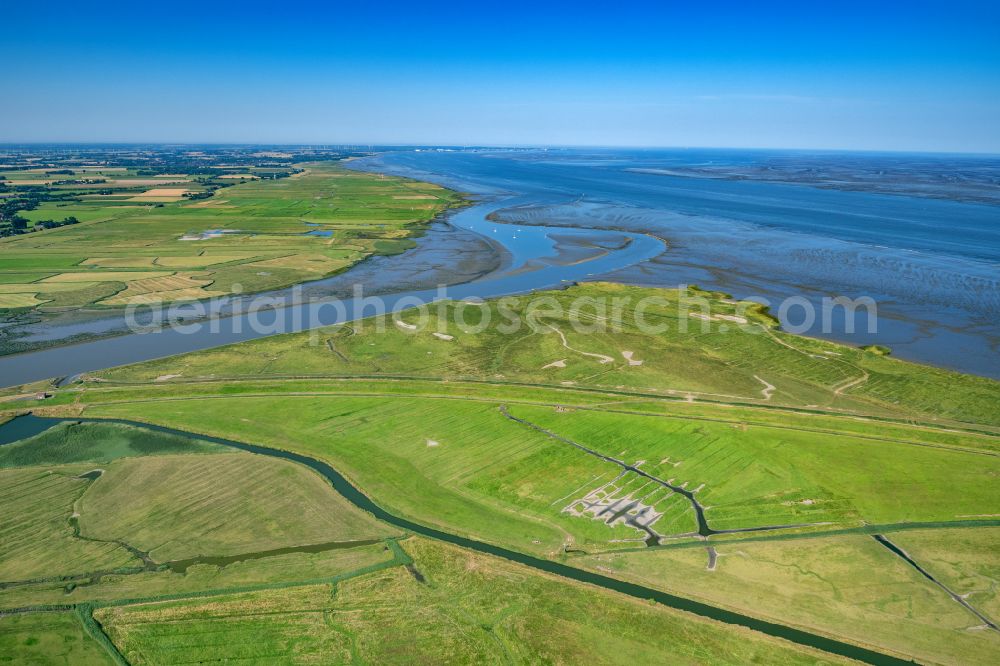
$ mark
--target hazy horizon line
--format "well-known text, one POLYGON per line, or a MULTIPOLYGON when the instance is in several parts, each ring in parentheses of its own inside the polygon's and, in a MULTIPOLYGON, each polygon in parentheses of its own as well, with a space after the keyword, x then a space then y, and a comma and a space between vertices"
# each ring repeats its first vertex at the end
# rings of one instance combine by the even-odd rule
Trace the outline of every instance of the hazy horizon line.
POLYGON ((980 151, 909 149, 848 148, 812 147, 694 145, 604 144, 554 144, 526 143, 522 144, 482 143, 354 142, 345 141, 309 142, 225 141, 109 140, 13 140, 1 139, 0 147, 37 146, 143 146, 242 147, 327 148, 367 148, 373 152, 377 149, 408 149, 427 148, 460 150, 481 149, 541 150, 601 149, 606 150, 715 150, 836 153, 970 156, 981 157, 1000 157, 1000 152, 980 151))

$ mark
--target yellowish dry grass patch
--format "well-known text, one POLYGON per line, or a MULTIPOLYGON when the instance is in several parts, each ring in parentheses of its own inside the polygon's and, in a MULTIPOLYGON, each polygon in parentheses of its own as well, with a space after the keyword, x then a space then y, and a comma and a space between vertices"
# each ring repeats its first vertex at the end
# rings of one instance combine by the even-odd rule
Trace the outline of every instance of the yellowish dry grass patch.
POLYGON ((225 199, 212 199, 203 200, 184 207, 187 208, 236 208, 236 206, 229 204, 229 200, 225 199))
POLYGON ((194 268, 250 259, 254 258, 255 254, 226 254, 210 256, 205 255, 193 256, 169 256, 156 258, 154 263, 158 266, 173 268, 194 268))
POLYGON ((27 307, 33 307, 48 302, 36 298, 37 293, 23 293, 21 294, 0 294, 0 309, 20 308, 27 307))
POLYGON ((137 196, 131 198, 129 201, 160 202, 171 202, 180 200, 189 190, 182 188, 154 188, 148 190, 137 196))
MULTIPOLYGON (((185 177, 170 179, 157 178, 133 179, 122 179, 111 181, 118 186, 153 186, 173 183, 190 182, 189 178, 185 177)), ((177 189, 175 188, 164 188, 167 189, 177 189)), ((143 195, 149 195, 148 192, 143 195)))
POLYGON ((194 300, 219 295, 225 292, 204 290, 213 281, 196 279, 188 275, 176 275, 168 277, 141 279, 128 282, 126 289, 112 297, 101 301, 103 304, 112 305, 126 304, 130 302, 139 303, 145 303, 160 300, 170 301, 183 300, 194 300))
POLYGON ((290 268, 317 273, 327 273, 349 265, 354 262, 341 259, 333 259, 321 254, 303 253, 246 264, 250 268, 290 268))
POLYGON ((96 286, 97 282, 78 283, 48 284, 33 283, 23 284, 0 284, 0 294, 18 294, 44 292, 45 293, 54 293, 70 291, 96 286))
POLYGON ((171 276, 174 272, 132 271, 92 271, 90 272, 67 272, 46 278, 40 282, 47 284, 56 283, 104 282, 114 281, 121 282, 126 282, 148 278, 159 278, 171 276))
POLYGON ((112 268, 140 268, 152 266, 156 258, 154 257, 139 257, 105 257, 87 258, 79 265, 94 266, 112 268))

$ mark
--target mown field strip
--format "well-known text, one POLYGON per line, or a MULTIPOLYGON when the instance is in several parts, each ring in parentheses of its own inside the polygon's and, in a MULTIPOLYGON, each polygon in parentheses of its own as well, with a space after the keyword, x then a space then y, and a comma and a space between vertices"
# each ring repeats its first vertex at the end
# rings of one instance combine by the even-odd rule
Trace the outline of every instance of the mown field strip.
MULTIPOLYGON (((690 403, 687 394, 699 395, 697 391, 677 390, 675 395, 637 391, 618 390, 602 387, 575 385, 571 386, 533 382, 504 381, 470 378, 444 378, 433 376, 396 375, 392 374, 356 375, 310 373, 302 374, 255 376, 218 376, 178 380, 173 380, 170 386, 254 383, 274 383, 310 380, 328 380, 342 382, 424 383, 473 386, 482 385, 500 388, 528 388, 568 395, 578 394, 607 396, 666 403, 690 403)), ((978 424, 967 424, 950 420, 943 423, 935 423, 913 418, 898 418, 860 413, 848 410, 818 407, 800 407, 770 403, 752 398, 747 402, 718 400, 699 397, 696 402, 705 406, 735 407, 761 410, 770 413, 785 413, 797 415, 849 418, 853 420, 889 424, 940 432, 967 433, 1000 439, 1000 431, 978 424)), ((113 389, 117 386, 151 388, 149 381, 102 380, 100 386, 88 386, 85 390, 99 392, 113 389)))
MULTIPOLYGON (((861 439, 921 446, 977 455, 1000 456, 1000 451, 993 451, 859 433, 852 431, 784 425, 767 421, 751 421, 744 419, 728 419, 698 415, 687 415, 647 412, 568 403, 563 401, 554 402, 508 398, 501 398, 422 393, 395 394, 366 391, 327 390, 323 391, 303 391, 281 392, 285 396, 341 396, 401 399, 416 397, 431 399, 498 403, 502 401, 518 404, 549 406, 571 405, 574 410, 605 412, 648 417, 734 424, 741 423, 790 431, 849 436, 861 439)), ((192 396, 164 396, 103 401, 93 404, 135 404, 190 400, 192 396)), ((274 397, 274 393, 238 393, 197 394, 198 399, 264 398, 274 397)), ((954 433, 954 429, 904 423, 903 425, 920 428, 931 432, 954 433)), ((824 417, 865 420, 870 417, 823 413, 824 417)), ((969 433, 997 439, 1000 447, 1000 437, 994 434, 976 430, 969 433)), ((88 392, 110 394, 114 389, 102 388, 98 389, 87 389, 88 392)), ((211 382, 224 384, 231 389, 232 382, 211 382)), ((733 403, 732 406, 747 407, 752 406, 733 403)), ((763 409, 772 410, 776 408, 759 406, 763 409)), ((171 385, 175 387, 184 384, 179 382, 171 385)), ((657 395, 659 399, 672 400, 657 395)), ((537 386, 534 388, 553 388, 537 386)))

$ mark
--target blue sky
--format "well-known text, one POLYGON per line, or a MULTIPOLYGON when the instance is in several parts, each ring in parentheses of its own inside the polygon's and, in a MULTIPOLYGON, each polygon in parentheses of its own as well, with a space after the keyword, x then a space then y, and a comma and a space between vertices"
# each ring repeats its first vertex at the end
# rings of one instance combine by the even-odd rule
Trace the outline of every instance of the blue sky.
POLYGON ((195 3, 179 0, 167 3, 8 3, 2 11, 0 141, 113 141, 786 147, 847 149, 1000 152, 1000 3, 972 2, 624 2, 316 3, 195 3))

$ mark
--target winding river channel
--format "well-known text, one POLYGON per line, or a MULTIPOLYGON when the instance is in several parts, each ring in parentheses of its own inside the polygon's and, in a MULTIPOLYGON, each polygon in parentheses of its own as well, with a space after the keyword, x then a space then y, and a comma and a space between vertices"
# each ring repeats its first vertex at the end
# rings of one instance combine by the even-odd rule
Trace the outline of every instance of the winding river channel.
MULTIPOLYGON (((307 466, 325 478, 340 495, 360 509, 387 523, 409 532, 522 564, 536 570, 621 593, 635 598, 652 600, 660 604, 724 623, 738 625, 795 643, 871 664, 890 665, 914 663, 885 654, 792 627, 771 622, 636 584, 619 580, 554 561, 546 560, 491 544, 442 531, 390 513, 366 495, 332 467, 323 461, 293 452, 128 420, 75 418, 73 422, 119 423, 173 435, 202 440, 252 453, 286 460, 307 466)), ((0 425, 0 445, 9 444, 41 433, 66 420, 26 415, 0 425)))
MULTIPOLYGON (((261 338, 347 322, 385 312, 394 312, 433 302, 443 296, 453 300, 494 298, 559 287, 631 267, 653 259, 666 251, 665 242, 651 234, 619 231, 506 224, 489 220, 489 214, 518 202, 517 196, 498 196, 452 213, 447 221, 451 227, 488 240, 501 256, 500 266, 480 278, 447 287, 444 293, 435 287, 387 292, 375 285, 379 303, 375 306, 368 283, 362 297, 324 297, 324 286, 329 283, 340 285, 358 278, 353 270, 330 279, 262 295, 255 301, 264 307, 235 315, 229 302, 217 304, 224 316, 176 327, 166 327, 0 357, 0 386, 11 386, 45 379, 73 377, 78 374, 261 338)), ((405 274, 409 255, 381 258, 386 267, 405 274)), ((371 271, 361 263, 358 271, 371 271)), ((121 326, 120 316, 112 324, 121 326)))

